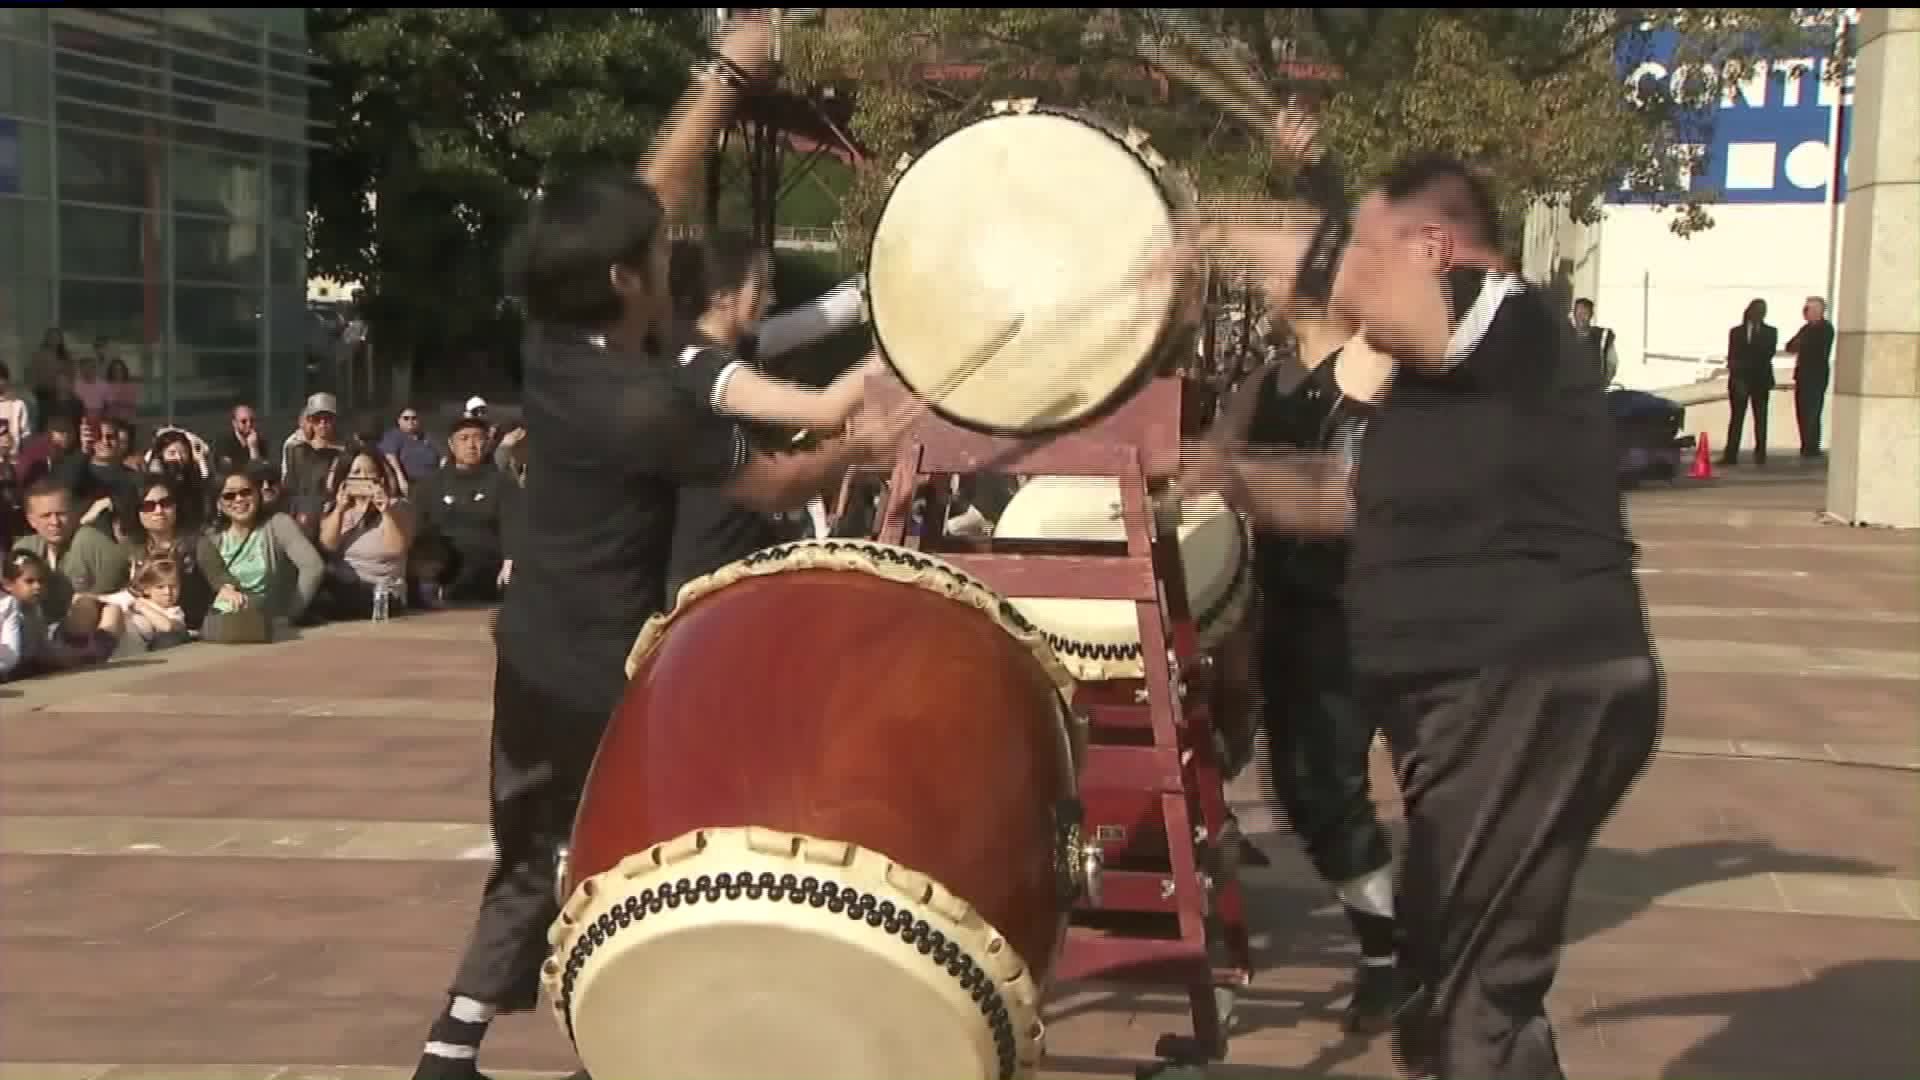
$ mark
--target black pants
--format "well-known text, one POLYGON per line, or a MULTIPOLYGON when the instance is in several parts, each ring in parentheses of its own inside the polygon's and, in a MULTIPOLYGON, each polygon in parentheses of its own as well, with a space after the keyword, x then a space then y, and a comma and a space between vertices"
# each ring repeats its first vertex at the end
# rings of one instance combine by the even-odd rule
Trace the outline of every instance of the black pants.
POLYGON ((450 991, 491 1005, 503 1012, 525 1011, 537 1004, 540 969, 548 953, 547 932, 558 912, 555 857, 569 836, 582 790, 602 733, 614 707, 585 712, 529 685, 505 661, 496 665, 491 762, 491 824, 496 853, 467 950, 450 991))
POLYGON ((445 548, 446 562, 434 581, 445 588, 447 602, 463 605, 484 605, 498 602, 500 594, 498 582, 504 559, 499 550, 479 545, 463 545, 449 541, 445 548))
POLYGON ((1755 441, 1754 460, 1763 464, 1767 458, 1768 414, 1772 385, 1759 386, 1739 381, 1729 381, 1729 424, 1722 454, 1723 461, 1729 463, 1738 462, 1746 415, 1750 410, 1753 416, 1755 441))
POLYGON ((1409 830, 1396 911, 1406 934, 1402 963, 1421 987, 1396 1024, 1396 1051, 1409 1069, 1425 1069, 1442 1080, 1560 1080, 1562 1073, 1543 1003, 1556 975, 1574 881, 1597 832, 1650 759, 1663 713, 1663 682, 1655 659, 1638 657, 1562 668, 1496 669, 1453 675, 1360 680, 1359 706, 1380 719, 1395 755, 1409 830))
POLYGON ((1826 393, 1830 379, 1830 371, 1823 369, 1796 373, 1794 394, 1796 419, 1800 435, 1801 451, 1804 456, 1816 456, 1822 449, 1822 425, 1826 393))
POLYGON ((1275 595, 1262 604, 1263 621, 1258 662, 1267 756, 1259 765, 1263 792, 1279 805, 1319 875, 1331 885, 1342 884, 1388 865, 1392 852, 1370 797, 1369 755, 1376 728, 1370 715, 1356 708, 1344 621, 1336 605, 1331 609, 1292 605, 1275 595))

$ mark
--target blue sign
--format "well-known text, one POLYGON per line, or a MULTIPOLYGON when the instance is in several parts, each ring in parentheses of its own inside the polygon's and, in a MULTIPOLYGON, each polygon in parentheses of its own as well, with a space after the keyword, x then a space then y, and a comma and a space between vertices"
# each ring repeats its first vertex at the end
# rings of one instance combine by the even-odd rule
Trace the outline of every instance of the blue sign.
MULTIPOLYGON (((1836 198, 1844 198, 1848 108, 1852 89, 1830 78, 1828 55, 1781 56, 1759 64, 1750 78, 1726 86, 1707 116, 1699 117, 1704 158, 1686 181, 1691 188, 1712 192, 1717 202, 1732 204, 1823 203, 1837 171, 1840 177, 1836 198), (1837 127, 1840 156, 1837 166, 1829 145, 1837 127)), ((1630 88, 1646 90, 1690 77, 1683 64, 1677 71, 1674 59, 1678 37, 1673 31, 1659 31, 1621 48, 1617 55, 1621 76, 1630 88)), ((1650 202, 1649 197, 1622 185, 1609 194, 1610 203, 1650 202)))
POLYGON ((0 116, 0 194, 18 195, 21 189, 22 151, 18 122, 12 118, 0 116))

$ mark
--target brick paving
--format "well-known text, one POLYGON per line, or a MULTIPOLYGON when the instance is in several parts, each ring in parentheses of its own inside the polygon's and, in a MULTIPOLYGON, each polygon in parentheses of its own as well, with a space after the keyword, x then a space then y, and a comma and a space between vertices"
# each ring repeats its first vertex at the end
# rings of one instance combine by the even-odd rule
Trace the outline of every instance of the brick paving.
MULTIPOLYGON (((490 658, 483 615, 437 615, 313 632, 306 641, 248 650, 205 646, 85 675, 0 688, 0 1015, 0 1080, 381 1080, 404 1076, 468 922, 483 869, 485 749, 490 658)), ((1671 707, 1664 753, 1608 829, 1586 874, 1554 1006, 1571 1075, 1584 1080, 1920 1077, 1920 844, 1920 588, 1920 547, 1910 535, 1818 525, 1818 475, 1791 466, 1634 498, 1655 625, 1670 669, 1671 707)), ((1239 1001, 1237 1037, 1216 1077, 1393 1076, 1383 1042, 1342 1039, 1333 1025, 1348 962, 1342 924, 1285 836, 1236 788, 1246 819, 1276 865, 1249 873, 1262 971, 1239 1001)), ((1130 1077, 1161 1034, 1185 1030, 1184 1001, 1162 990, 1060 986, 1050 1011, 1051 1075, 1130 1077)), ((503 1021, 488 1048, 489 1069, 567 1070, 567 1046, 544 1014, 503 1021)))

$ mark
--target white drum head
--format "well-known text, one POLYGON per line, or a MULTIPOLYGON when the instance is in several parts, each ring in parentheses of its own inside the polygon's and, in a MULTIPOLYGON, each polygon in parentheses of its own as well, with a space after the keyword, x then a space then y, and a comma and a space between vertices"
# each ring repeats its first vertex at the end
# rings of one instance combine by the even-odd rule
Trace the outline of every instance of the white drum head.
MULTIPOLYGON (((1188 503, 1182 508, 1177 535, 1189 606, 1203 648, 1211 648, 1236 629, 1244 617, 1252 591, 1250 555, 1240 518, 1215 494, 1188 503)), ((1102 600, 1011 598, 1016 609, 1045 634, 1071 673, 1083 680, 1138 677, 1142 673, 1137 613, 1131 602, 1102 600)), ((1023 486, 1009 503, 995 529, 995 538, 1124 542, 1118 481, 1104 477, 1038 476, 1023 486)))
POLYGON ((934 145, 899 177, 874 235, 868 277, 875 332, 895 370, 910 389, 957 423, 1006 434, 1031 434, 1084 421, 1112 402, 1149 363, 1173 312, 1179 286, 1167 276, 1144 273, 1173 240, 1171 206, 1155 175, 1139 157, 1111 135, 1073 117, 1035 113, 997 116, 963 128, 934 145))
POLYGON ((548 936, 555 950, 543 968, 543 982, 559 1020, 591 1076, 683 1080, 764 1080, 768 1078, 1024 1080, 1043 1053, 1038 990, 1023 959, 970 905, 926 877, 856 845, 750 827, 698 830, 635 854, 577 887, 548 936))

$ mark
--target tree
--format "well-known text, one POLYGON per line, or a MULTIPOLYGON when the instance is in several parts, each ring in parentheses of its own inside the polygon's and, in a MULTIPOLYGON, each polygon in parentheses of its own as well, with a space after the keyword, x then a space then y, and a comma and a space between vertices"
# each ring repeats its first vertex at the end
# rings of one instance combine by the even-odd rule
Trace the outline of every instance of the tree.
POLYGON ((330 125, 325 146, 311 157, 311 265, 317 273, 363 282, 363 300, 383 355, 404 363, 512 335, 502 300, 500 264, 504 246, 542 180, 568 171, 633 162, 681 90, 702 38, 699 16, 693 9, 477 9, 309 8, 310 30, 329 84, 315 96, 315 119, 330 125))
MULTIPOLYGON (((1584 220, 1597 213, 1600 196, 1623 177, 1678 213, 1676 231, 1708 227, 1711 192, 1684 190, 1681 180, 1724 85, 1744 78, 1760 58, 1818 51, 1832 43, 1831 19, 1820 25, 1820 9, 1645 9, 1220 8, 1179 10, 1245 61, 1276 94, 1299 92, 1321 100, 1326 142, 1356 182, 1412 151, 1448 152, 1484 165, 1504 184, 1499 194, 1515 211, 1538 201, 1563 204, 1584 220), (1681 56, 1699 75, 1680 85, 1630 93, 1618 75, 1617 58, 1643 48, 1659 29, 1681 32, 1681 56)), ((1178 85, 1156 95, 1152 67, 1141 62, 1134 43, 1157 30, 1150 9, 859 9, 797 34, 793 68, 804 78, 857 85, 854 131, 883 165, 963 122, 992 98, 1041 89, 1054 100, 1086 106, 1151 131, 1161 151, 1191 169, 1204 187, 1245 189, 1266 179, 1260 146, 1178 85)), ((870 228, 891 177, 875 172, 855 183, 846 208, 855 230, 870 228)))

